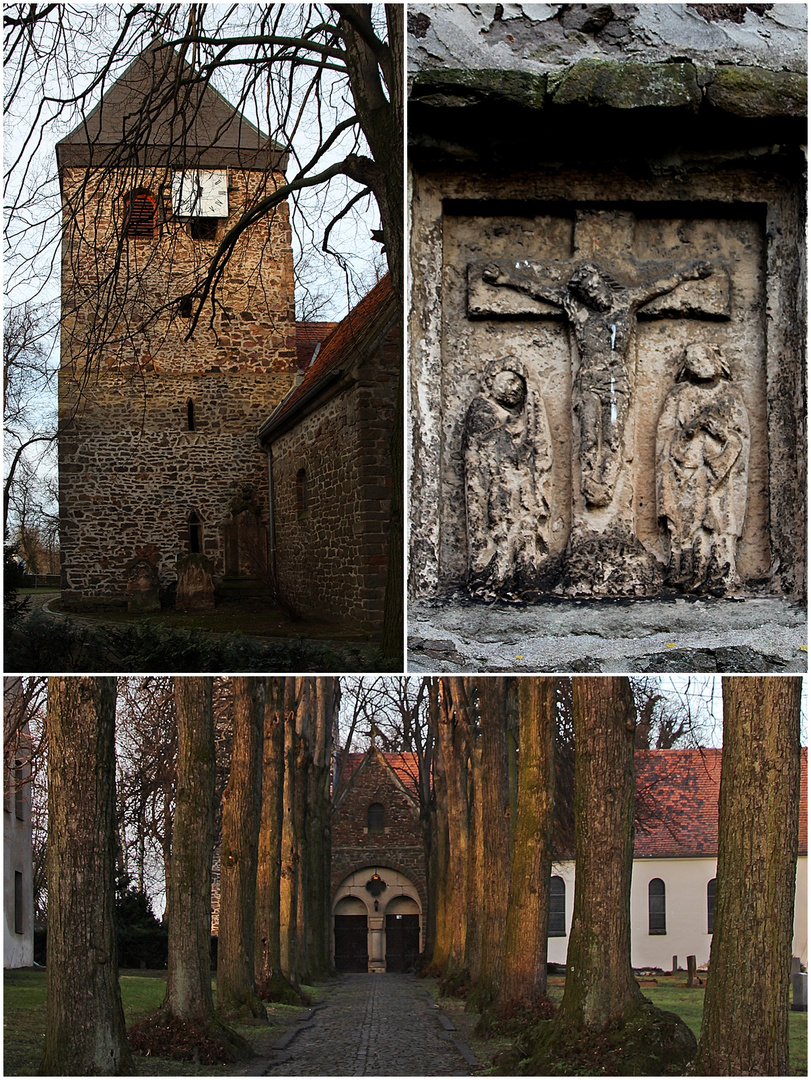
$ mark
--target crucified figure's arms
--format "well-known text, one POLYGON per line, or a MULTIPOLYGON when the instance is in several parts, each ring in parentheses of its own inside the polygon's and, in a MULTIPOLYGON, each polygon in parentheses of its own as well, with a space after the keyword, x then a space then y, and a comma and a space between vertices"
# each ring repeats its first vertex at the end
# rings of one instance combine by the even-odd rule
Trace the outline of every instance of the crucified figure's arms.
POLYGON ((482 279, 485 283, 498 287, 508 287, 525 294, 535 299, 562 306, 565 293, 564 289, 544 285, 525 274, 506 269, 495 262, 486 266, 482 272, 482 279))
POLYGON ((672 291, 685 281, 705 279, 714 273, 714 267, 708 262, 697 260, 686 264, 669 276, 645 282, 635 287, 632 291, 633 306, 637 307, 672 291))

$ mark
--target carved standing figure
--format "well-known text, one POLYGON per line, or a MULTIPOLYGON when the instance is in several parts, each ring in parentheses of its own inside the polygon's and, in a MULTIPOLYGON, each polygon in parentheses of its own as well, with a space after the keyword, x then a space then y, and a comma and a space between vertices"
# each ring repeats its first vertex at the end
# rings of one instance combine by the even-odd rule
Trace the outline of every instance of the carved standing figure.
POLYGON ((549 427, 544 407, 528 385, 525 365, 510 356, 488 362, 482 377, 482 392, 473 398, 465 416, 463 442, 469 561, 468 585, 470 593, 485 599, 519 599, 537 586, 542 562, 548 550, 545 533, 550 510, 544 489, 552 461, 549 427))
POLYGON ((548 286, 529 274, 494 263, 483 269, 482 280, 493 286, 504 286, 558 306, 562 309, 573 331, 579 356, 579 366, 575 380, 573 402, 580 421, 580 454, 581 488, 587 505, 596 508, 607 506, 611 502, 622 463, 622 443, 629 407, 630 389, 629 357, 637 312, 643 304, 672 291, 684 281, 706 278, 713 273, 713 266, 704 262, 691 262, 663 277, 643 281, 632 286, 623 286, 595 263, 584 263, 575 270, 565 286, 548 286))
POLYGON ((736 565, 737 544, 743 530, 747 498, 750 432, 747 411, 740 392, 730 382, 730 370, 718 346, 707 344, 688 345, 676 384, 666 397, 657 428, 657 511, 669 534, 670 554, 667 576, 670 583, 686 592, 722 594, 741 584, 736 565))

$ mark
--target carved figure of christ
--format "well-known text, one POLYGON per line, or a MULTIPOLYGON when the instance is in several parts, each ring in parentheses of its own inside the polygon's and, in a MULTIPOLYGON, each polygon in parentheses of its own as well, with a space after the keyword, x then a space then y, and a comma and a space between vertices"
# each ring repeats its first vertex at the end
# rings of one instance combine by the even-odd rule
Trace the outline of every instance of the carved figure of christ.
MULTIPOLYGON (((572 329, 579 357, 579 364, 574 387, 574 406, 580 422, 580 462, 581 488, 587 505, 596 508, 607 506, 613 497, 622 462, 622 445, 629 408, 631 388, 629 362, 637 313, 643 305, 674 290, 683 282, 708 278, 713 272, 713 266, 706 262, 694 261, 669 267, 666 274, 646 277, 631 285, 621 285, 609 271, 595 262, 569 264, 573 271, 564 285, 544 284, 537 272, 543 267, 526 264, 524 269, 503 259, 485 264, 480 270, 481 281, 493 287, 510 289, 553 305, 562 311, 572 329)), ((664 268, 660 261, 655 269, 664 268)))

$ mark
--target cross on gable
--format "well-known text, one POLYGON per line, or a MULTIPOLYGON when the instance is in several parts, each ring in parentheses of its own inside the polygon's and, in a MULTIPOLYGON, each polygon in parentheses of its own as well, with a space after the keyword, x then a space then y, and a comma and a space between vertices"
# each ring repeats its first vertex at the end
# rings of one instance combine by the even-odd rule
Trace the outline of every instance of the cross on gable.
MULTIPOLYGON (((473 261, 468 264, 468 314, 469 318, 558 319, 565 317, 560 306, 516 290, 490 284, 482 278, 485 268, 494 266, 540 286, 563 289, 576 270, 587 262, 595 263, 605 270, 625 289, 667 277, 688 260, 637 260, 632 257, 635 215, 624 211, 579 210, 575 217, 573 255, 566 259, 537 260, 491 259, 473 261)), ((683 282, 670 292, 649 301, 639 308, 636 318, 687 317, 727 321, 731 316, 730 281, 728 267, 719 260, 710 263, 714 271, 708 278, 683 282)))

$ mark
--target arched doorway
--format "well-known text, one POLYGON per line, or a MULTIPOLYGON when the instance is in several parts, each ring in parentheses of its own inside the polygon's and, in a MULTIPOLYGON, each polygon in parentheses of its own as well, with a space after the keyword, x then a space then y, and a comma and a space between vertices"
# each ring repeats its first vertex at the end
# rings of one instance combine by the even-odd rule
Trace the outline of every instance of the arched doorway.
POLYGON ((420 952, 420 916, 418 904, 409 896, 401 896, 393 899, 386 909, 385 937, 386 943, 386 972, 403 972, 413 969, 420 952))
POLYGON ((366 907, 360 899, 346 895, 335 907, 334 922, 334 962, 337 970, 348 972, 368 972, 368 924, 366 907))
POLYGON ((334 962, 338 971, 367 971, 372 972, 405 971, 412 967, 422 948, 423 912, 419 893, 416 887, 404 874, 381 865, 360 868, 344 879, 336 891, 333 904, 334 948, 334 962), (366 933, 364 953, 362 937, 366 933))

